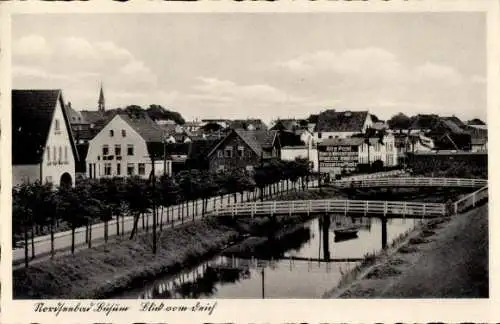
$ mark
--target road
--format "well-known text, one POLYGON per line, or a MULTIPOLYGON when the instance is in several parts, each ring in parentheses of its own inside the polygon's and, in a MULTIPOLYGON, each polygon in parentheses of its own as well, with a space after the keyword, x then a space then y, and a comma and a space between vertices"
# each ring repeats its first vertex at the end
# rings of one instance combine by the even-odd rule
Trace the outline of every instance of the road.
MULTIPOLYGON (((167 208, 163 212, 163 217, 158 217, 163 220, 163 226, 172 226, 172 216, 174 221, 174 226, 187 222, 192 221, 193 203, 189 203, 189 217, 186 217, 186 208, 184 205, 184 217, 182 217, 182 207, 178 205, 170 207, 168 212, 169 220, 167 225, 167 208)), ((35 259, 30 261, 31 263, 45 259, 50 257, 51 245, 50 235, 35 237, 35 259)), ((54 249, 58 255, 63 251, 68 250, 71 246, 71 231, 65 231, 54 234, 54 249)), ((210 198, 208 202, 207 212, 212 212, 217 208, 223 207, 234 202, 234 195, 224 195, 221 200, 220 196, 210 198)), ((99 223, 92 226, 92 246, 102 244, 104 240, 104 223, 99 223)), ((85 227, 76 228, 75 235, 75 246, 80 249, 86 247, 86 234, 85 227)), ((21 247, 12 250, 13 258, 13 264, 18 265, 24 262, 25 249, 21 247)), ((124 227, 125 233, 131 233, 133 226, 133 217, 125 217, 123 226, 120 218, 120 233, 124 227)), ((108 233, 110 238, 116 235, 116 220, 109 221, 109 229, 108 233)), ((202 204, 200 199, 194 205, 196 211, 195 215, 195 219, 201 219, 202 204)), ((259 197, 257 190, 252 192, 244 192, 243 197, 243 201, 247 201, 247 194, 251 200, 259 197)), ((152 214, 148 214, 145 218, 151 228, 153 221, 152 214)), ((28 254, 31 258, 31 239, 28 243, 28 254)), ((242 202, 240 194, 236 194, 236 202, 242 202)), ((139 230, 142 231, 142 218, 138 223, 139 230)), ((313 181, 308 185, 311 187, 317 185, 317 181, 313 181)), ((284 187, 286 190, 286 183, 284 187)))

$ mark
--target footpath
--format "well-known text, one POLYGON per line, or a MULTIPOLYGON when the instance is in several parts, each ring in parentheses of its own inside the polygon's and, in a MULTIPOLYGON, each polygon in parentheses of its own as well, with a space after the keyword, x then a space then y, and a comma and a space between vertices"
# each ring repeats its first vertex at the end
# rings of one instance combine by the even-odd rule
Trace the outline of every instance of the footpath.
POLYGON ((424 227, 404 244, 394 253, 376 264, 348 287, 330 294, 329 298, 488 298, 489 294, 488 257, 488 203, 477 208, 442 221, 432 223, 424 227))

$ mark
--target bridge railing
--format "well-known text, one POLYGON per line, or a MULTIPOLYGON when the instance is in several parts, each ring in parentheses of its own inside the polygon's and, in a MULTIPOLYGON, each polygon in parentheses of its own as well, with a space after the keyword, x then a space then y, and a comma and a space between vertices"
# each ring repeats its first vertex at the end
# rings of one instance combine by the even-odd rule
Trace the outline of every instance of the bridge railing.
POLYGON ((457 214, 471 207, 475 207, 477 203, 478 203, 483 200, 488 198, 488 185, 486 185, 481 188, 477 190, 470 194, 469 194, 455 202, 454 201, 453 207, 454 205, 454 213, 457 214))
POLYGON ((235 204, 216 210, 214 215, 223 216, 248 216, 252 217, 260 215, 283 215, 321 213, 358 214, 366 215, 369 214, 393 215, 414 216, 442 216, 446 214, 446 205, 443 203, 433 203, 394 201, 347 200, 324 199, 322 200, 304 200, 282 201, 270 201, 235 204))
POLYGON ((339 181, 342 181, 353 180, 374 179, 382 178, 387 177, 395 177, 404 175, 408 175, 408 172, 404 170, 394 170, 390 171, 380 172, 369 174, 363 174, 351 176, 342 177, 342 180, 339 181))
POLYGON ((380 178, 372 179, 350 180, 337 180, 330 183, 330 185, 338 188, 363 187, 389 187, 408 186, 423 187, 427 186, 434 187, 460 187, 475 188, 487 185, 487 180, 481 179, 453 178, 443 178, 421 177, 398 177, 394 178, 380 178))

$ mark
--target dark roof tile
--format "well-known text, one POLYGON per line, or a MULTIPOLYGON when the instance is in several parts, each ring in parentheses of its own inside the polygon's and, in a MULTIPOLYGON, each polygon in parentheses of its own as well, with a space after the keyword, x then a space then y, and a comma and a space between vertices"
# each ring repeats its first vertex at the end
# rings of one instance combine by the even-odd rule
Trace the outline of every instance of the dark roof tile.
POLYGON ((334 110, 326 110, 319 114, 317 123, 314 131, 323 132, 361 132, 364 124, 368 115, 368 111, 346 111, 338 112, 334 110))

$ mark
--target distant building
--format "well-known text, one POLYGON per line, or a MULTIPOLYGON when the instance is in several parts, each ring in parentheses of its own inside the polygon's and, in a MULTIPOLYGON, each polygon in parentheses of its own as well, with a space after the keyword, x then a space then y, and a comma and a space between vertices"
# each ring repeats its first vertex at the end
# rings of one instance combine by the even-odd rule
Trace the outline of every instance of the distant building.
POLYGON ((480 129, 487 129, 487 127, 486 123, 479 119, 475 118, 467 122, 467 124, 468 126, 480 129))
POLYGON ((466 126, 464 130, 471 136, 471 151, 474 152, 487 152, 488 133, 487 129, 476 128, 471 126, 466 126))
POLYGON ((12 90, 12 170, 14 186, 22 183, 39 181, 43 183, 51 183, 56 186, 63 185, 72 186, 75 181, 75 164, 78 160, 78 154, 73 137, 69 119, 65 109, 61 90, 12 90))
POLYGON ((145 115, 141 116, 128 115, 125 113, 120 113, 115 115, 90 142, 86 159, 87 169, 87 177, 92 178, 121 177, 132 176, 136 175, 143 178, 147 178, 151 175, 152 169, 152 156, 155 161, 155 174, 160 175, 164 174, 164 169, 166 174, 171 174, 171 160, 164 161, 165 149, 164 138, 165 134, 164 130, 145 115))
POLYGON ((237 129, 232 131, 217 143, 210 151, 207 155, 210 170, 217 171, 233 169, 252 169, 260 164, 262 160, 274 158, 279 158, 281 147, 277 131, 248 131, 237 129))
POLYGON ((364 133, 366 129, 371 127, 373 123, 370 114, 366 111, 345 111, 339 112, 332 109, 324 111, 319 114, 317 123, 314 130, 314 137, 316 142, 320 142, 325 139, 344 138, 351 136, 358 133, 364 133))
POLYGON ((250 131, 261 131, 266 130, 268 129, 264 122, 260 119, 239 119, 231 121, 229 127, 233 129, 240 129, 250 131))

